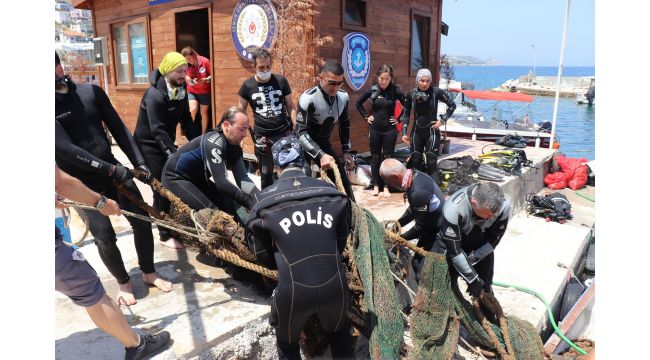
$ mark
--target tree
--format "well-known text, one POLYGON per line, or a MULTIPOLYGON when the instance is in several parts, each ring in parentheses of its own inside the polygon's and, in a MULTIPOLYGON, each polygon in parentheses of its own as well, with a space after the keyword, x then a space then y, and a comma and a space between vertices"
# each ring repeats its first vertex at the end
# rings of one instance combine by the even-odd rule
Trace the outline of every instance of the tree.
POLYGON ((277 37, 274 44, 272 54, 279 73, 287 78, 292 88, 294 94, 300 94, 309 87, 313 86, 317 67, 322 64, 322 59, 314 56, 316 49, 334 40, 331 36, 325 36, 315 35, 314 29, 314 18, 318 13, 319 2, 315 0, 273 0, 278 18, 277 25, 277 37))
POLYGON ((447 87, 449 87, 450 81, 454 79, 455 70, 454 66, 450 64, 448 55, 444 53, 441 57, 440 62, 440 72, 441 78, 445 79, 447 82, 447 87))

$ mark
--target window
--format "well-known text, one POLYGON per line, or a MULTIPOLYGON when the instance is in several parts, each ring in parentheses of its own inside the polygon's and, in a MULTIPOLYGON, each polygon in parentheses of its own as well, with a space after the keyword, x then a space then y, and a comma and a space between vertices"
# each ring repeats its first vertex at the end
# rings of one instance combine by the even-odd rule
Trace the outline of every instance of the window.
POLYGON ((135 86, 148 86, 149 81, 148 76, 151 68, 150 64, 148 35, 148 20, 145 16, 112 25, 114 66, 117 85, 135 86))
POLYGON ((422 68, 428 68, 429 64, 430 27, 430 17, 423 15, 414 13, 412 13, 411 26, 411 54, 410 58, 411 62, 411 73, 416 72, 422 68))
POLYGON ((342 28, 346 29, 357 30, 362 30, 366 28, 366 0, 342 0, 342 4, 341 8, 342 12, 342 28))

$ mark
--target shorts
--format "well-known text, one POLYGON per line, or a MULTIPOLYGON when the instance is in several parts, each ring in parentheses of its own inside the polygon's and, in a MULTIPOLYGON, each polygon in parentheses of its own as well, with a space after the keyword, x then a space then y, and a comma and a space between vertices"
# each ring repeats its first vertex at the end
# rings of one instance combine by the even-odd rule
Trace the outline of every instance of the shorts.
POLYGON ((76 304, 83 307, 89 307, 99 302, 105 293, 103 286, 95 271, 89 263, 85 260, 80 252, 64 244, 60 244, 55 251, 55 290, 67 296, 76 304))
POLYGON ((211 101, 211 97, 210 94, 198 94, 188 93, 188 99, 189 101, 194 100, 198 101, 200 105, 210 105, 211 101))

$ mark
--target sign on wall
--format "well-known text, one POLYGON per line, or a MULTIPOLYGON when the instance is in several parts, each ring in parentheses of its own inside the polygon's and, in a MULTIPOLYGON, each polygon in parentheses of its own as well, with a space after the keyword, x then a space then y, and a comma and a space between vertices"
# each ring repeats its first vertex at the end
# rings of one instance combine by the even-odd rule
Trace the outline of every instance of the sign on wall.
POLYGON ((369 75, 370 69, 370 41, 367 36, 359 32, 353 32, 345 35, 343 39, 344 45, 342 56, 342 63, 345 70, 345 79, 349 86, 355 91, 361 90, 369 75))
POLYGON ((238 54, 243 58, 252 62, 252 56, 251 52, 253 48, 258 47, 269 49, 271 48, 275 39, 276 32, 277 16, 273 5, 267 0, 240 0, 235 7, 232 17, 231 24, 231 31, 233 43, 238 54))
POLYGON ((153 6, 156 5, 171 2, 176 0, 148 0, 148 4, 149 6, 153 6))

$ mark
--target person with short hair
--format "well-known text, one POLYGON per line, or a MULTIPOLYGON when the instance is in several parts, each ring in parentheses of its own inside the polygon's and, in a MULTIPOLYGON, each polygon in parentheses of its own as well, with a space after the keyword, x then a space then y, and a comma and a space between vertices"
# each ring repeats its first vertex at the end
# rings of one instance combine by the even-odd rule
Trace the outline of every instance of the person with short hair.
MULTIPOLYGON (((322 67, 318 76, 318 85, 307 90, 299 96, 298 112, 296 120, 296 135, 299 139, 302 148, 306 155, 305 173, 311 175, 310 160, 315 160, 324 172, 334 166, 338 167, 347 196, 353 201, 355 200, 353 190, 346 171, 354 169, 354 162, 350 152, 351 148, 350 137, 350 121, 348 113, 348 105, 349 95, 339 87, 344 83, 344 68, 338 61, 326 61, 322 67), (341 147, 345 161, 345 165, 337 157, 330 142, 330 136, 336 122, 338 124, 341 147)), ((330 179, 334 179, 333 173, 328 172, 330 179)))
POLYGON ((256 72, 254 76, 244 81, 238 93, 240 107, 245 110, 250 103, 254 116, 253 138, 255 149, 255 155, 257 159, 260 172, 262 190, 273 183, 273 161, 271 153, 271 147, 279 139, 291 134, 296 118, 296 108, 291 95, 292 91, 286 78, 281 75, 272 73, 272 56, 265 48, 258 48, 252 53, 253 67, 256 72))
POLYGON ((351 229, 351 204, 348 198, 329 183, 306 176, 303 171, 304 157, 298 140, 294 135, 280 139, 273 145, 272 152, 278 178, 274 184, 255 195, 257 200, 247 220, 247 228, 252 233, 253 249, 259 263, 266 267, 278 270, 278 284, 272 295, 270 322, 275 329, 277 340, 278 355, 280 359, 300 359, 299 344, 300 333, 310 317, 315 314, 318 318, 322 329, 328 334, 333 358, 354 358, 348 333, 347 312, 349 301, 349 288, 341 256, 351 229))
MULTIPOLYGON (((67 296, 77 305, 83 307, 97 327, 114 337, 125 346, 125 360, 136 360, 147 359, 165 349, 169 343, 170 335, 166 330, 154 335, 138 335, 130 326, 117 305, 106 293, 102 284, 95 271, 79 251, 63 243, 63 237, 58 227, 55 227, 55 290, 67 296)), ((90 206, 95 206, 98 212, 105 216, 113 215, 120 216, 121 212, 118 204, 114 200, 106 198, 87 187, 79 180, 65 173, 55 166, 55 208, 62 208, 68 207, 61 201, 65 198, 90 206)))
MULTIPOLYGON (((129 169, 122 165, 113 154, 104 127, 108 129, 119 146, 133 165, 145 175, 140 180, 149 181, 152 172, 146 164, 144 158, 130 133, 111 104, 107 95, 100 87, 90 84, 75 84, 64 72, 59 56, 55 52, 55 158, 57 166, 68 174, 81 180, 84 185, 108 198, 118 201, 123 209, 146 217, 149 215, 124 195, 118 191, 114 183, 120 184, 135 197, 143 199, 129 169)), ((113 225, 108 217, 96 211, 81 210, 88 217, 90 233, 95 237, 95 243, 102 261, 118 282, 119 290, 116 298, 119 304, 132 305, 137 303, 133 291, 133 284, 122 259, 113 225)), ((147 284, 155 286, 165 292, 171 291, 172 285, 157 274, 154 264, 154 243, 150 222, 130 217, 128 220, 133 230, 134 243, 138 257, 138 263, 143 273, 143 281, 147 284)))
POLYGON ((430 70, 425 68, 418 71, 416 77, 416 87, 409 91, 405 98, 404 110, 402 114, 402 140, 406 143, 410 143, 411 152, 410 163, 415 168, 426 173, 439 183, 439 177, 437 163, 439 154, 441 137, 440 126, 444 125, 455 110, 456 106, 454 102, 445 91, 431 85, 434 80, 430 70), (437 121, 438 101, 444 102, 447 106, 446 114, 441 114, 437 121), (411 110, 413 110, 414 119, 409 138, 407 131, 411 110))
MULTIPOLYGON (((414 225, 400 236, 407 240, 418 238, 417 246, 428 251, 432 246, 439 229, 442 216, 442 210, 445 203, 445 196, 433 179, 426 174, 414 169, 408 169, 399 161, 395 159, 387 159, 382 162, 379 172, 381 176, 387 184, 404 191, 409 204, 409 206, 402 216, 397 220, 402 228, 414 220, 414 225)), ((423 259, 421 255, 415 253, 412 263, 417 280, 423 264, 423 259)))
POLYGON ((460 275, 468 284, 468 292, 473 296, 479 296, 481 291, 492 292, 492 284, 494 272, 494 250, 499 243, 506 231, 511 210, 510 203, 505 197, 503 191, 497 184, 490 182, 480 182, 460 189, 450 196, 444 205, 442 223, 432 250, 439 253, 446 253, 452 274, 460 275))
POLYGON ((250 209, 254 203, 253 196, 258 190, 248 175, 244 164, 241 143, 248 134, 249 128, 248 116, 241 108, 234 106, 225 111, 217 128, 185 144, 169 157, 164 167, 162 178, 162 184, 178 197, 191 208, 197 211, 205 208, 218 209, 234 216, 237 221, 244 222, 236 216, 236 210, 241 206, 250 209), (233 176, 237 185, 232 184, 227 177, 227 166, 231 169, 233 176))
POLYGON ((197 130, 201 134, 205 134, 208 128, 210 121, 209 109, 211 102, 211 65, 209 59, 200 55, 191 46, 187 46, 182 49, 181 53, 184 57, 188 65, 185 80, 187 85, 187 89, 189 105, 189 109, 192 117, 192 121, 196 123, 196 115, 200 108, 201 120, 201 124, 196 124, 197 130))
MULTIPOLYGON (((200 135, 194 126, 191 117, 185 84, 185 78, 187 67, 187 62, 181 53, 171 52, 166 54, 157 69, 151 72, 149 77, 151 86, 146 90, 141 99, 134 137, 141 150, 147 164, 151 170, 153 177, 160 181, 164 164, 167 160, 177 149, 175 142, 177 124, 180 123, 189 141, 200 135)), ((181 248, 182 246, 175 238, 171 237, 169 230, 162 226, 158 228, 161 243, 165 246, 172 248, 181 248)), ((153 189, 153 206, 156 210, 168 213, 170 204, 168 200, 153 189)))
POLYGON ((404 106, 405 98, 400 86, 394 83, 393 76, 393 68, 383 63, 379 68, 376 75, 377 79, 375 84, 374 84, 360 96, 356 102, 356 108, 363 117, 369 123, 369 139, 371 158, 371 166, 372 180, 374 188, 372 194, 374 196, 378 196, 380 191, 383 191, 383 197, 390 197, 389 188, 384 183, 379 173, 379 169, 383 160, 392 157, 394 152, 397 139, 397 126, 399 121, 399 117, 395 118, 395 107, 398 101, 404 106), (372 114, 368 114, 363 105, 369 99, 372 103, 372 114))

